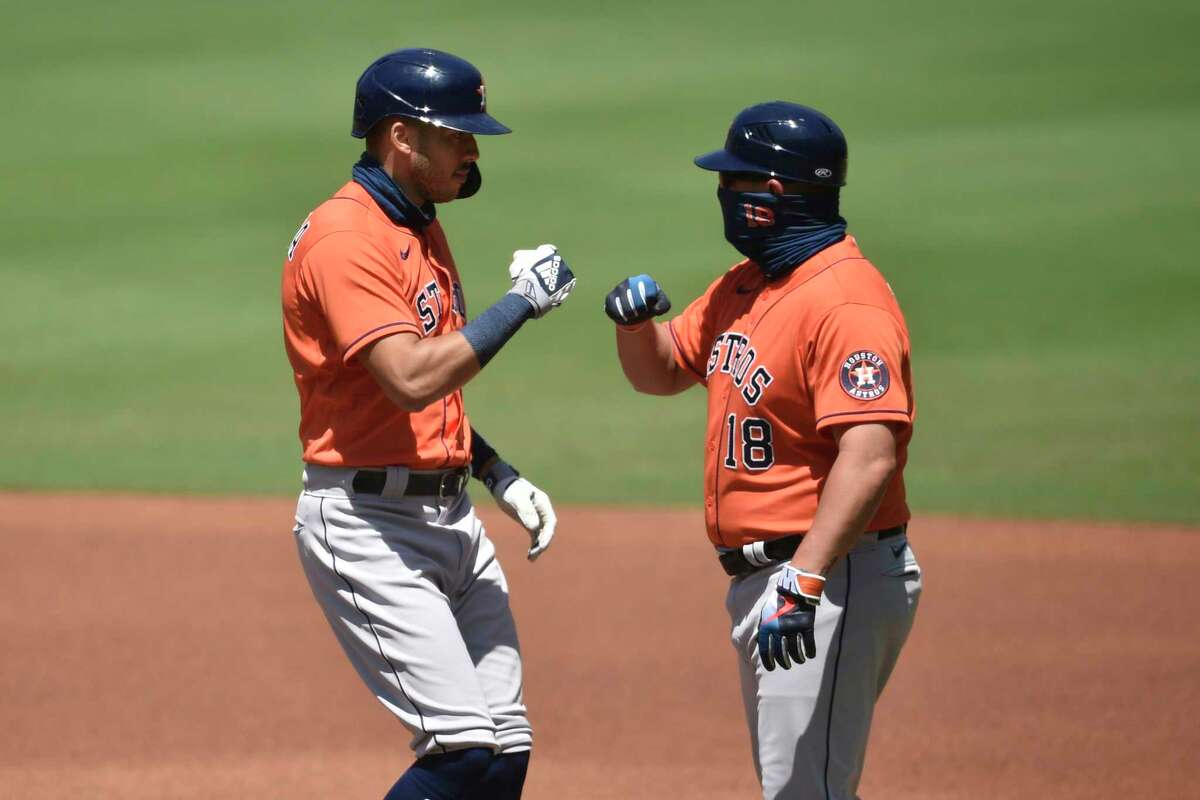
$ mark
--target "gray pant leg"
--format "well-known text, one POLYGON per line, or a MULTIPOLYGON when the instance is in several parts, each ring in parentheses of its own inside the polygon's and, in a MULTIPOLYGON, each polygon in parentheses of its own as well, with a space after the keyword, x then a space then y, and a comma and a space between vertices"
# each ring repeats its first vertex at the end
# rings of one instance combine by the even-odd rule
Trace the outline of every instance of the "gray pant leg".
POLYGON ((487 537, 482 524, 472 513, 473 545, 463 561, 467 568, 460 587, 451 598, 452 609, 475 670, 479 685, 487 701, 495 728, 497 742, 502 752, 516 752, 531 749, 532 733, 523 699, 522 664, 516 628, 510 606, 507 583, 492 543, 487 537))

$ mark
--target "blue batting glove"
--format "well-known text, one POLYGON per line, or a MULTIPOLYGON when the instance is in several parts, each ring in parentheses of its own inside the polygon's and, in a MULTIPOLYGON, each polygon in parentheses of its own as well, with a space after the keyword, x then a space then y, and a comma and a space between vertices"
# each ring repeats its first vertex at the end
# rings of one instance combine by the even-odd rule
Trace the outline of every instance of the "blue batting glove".
POLYGON ((657 282, 648 275, 642 274, 627 279, 618 284, 606 297, 604 306, 606 314, 619 325, 634 325, 666 313, 671 309, 670 300, 657 282))
POLYGON ((824 577, 785 565, 777 581, 775 602, 767 601, 760 613, 760 622, 757 636, 759 655, 765 669, 771 672, 777 664, 788 670, 795 660, 798 664, 816 656, 815 628, 815 614, 825 582, 824 577))

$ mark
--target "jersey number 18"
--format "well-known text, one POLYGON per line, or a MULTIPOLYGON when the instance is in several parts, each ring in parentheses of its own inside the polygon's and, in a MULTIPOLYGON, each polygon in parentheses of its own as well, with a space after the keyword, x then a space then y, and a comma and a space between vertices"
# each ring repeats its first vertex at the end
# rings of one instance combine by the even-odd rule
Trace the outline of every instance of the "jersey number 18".
POLYGON ((726 419, 725 432, 725 450, 724 467, 735 470, 738 468, 737 451, 737 442, 740 427, 741 451, 741 461, 746 468, 753 471, 762 471, 770 468, 774 462, 774 456, 772 438, 772 428, 768 420, 755 417, 746 417, 739 425, 736 414, 729 414, 726 419))

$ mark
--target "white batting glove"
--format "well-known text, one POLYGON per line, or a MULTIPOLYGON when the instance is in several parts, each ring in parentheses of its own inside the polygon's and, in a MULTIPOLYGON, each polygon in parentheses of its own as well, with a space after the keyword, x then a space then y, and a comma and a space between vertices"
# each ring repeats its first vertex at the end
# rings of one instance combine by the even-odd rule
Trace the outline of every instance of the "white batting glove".
POLYGON ((508 291, 523 297, 533 308, 535 317, 541 317, 563 302, 575 286, 576 280, 570 268, 558 253, 557 248, 550 244, 544 244, 533 250, 515 250, 508 272, 514 286, 508 291))
POLYGON ((491 491, 501 509, 525 528, 531 536, 532 544, 528 552, 528 559, 533 562, 548 548, 554 536, 557 518, 547 494, 522 477, 514 477, 499 481, 491 491))

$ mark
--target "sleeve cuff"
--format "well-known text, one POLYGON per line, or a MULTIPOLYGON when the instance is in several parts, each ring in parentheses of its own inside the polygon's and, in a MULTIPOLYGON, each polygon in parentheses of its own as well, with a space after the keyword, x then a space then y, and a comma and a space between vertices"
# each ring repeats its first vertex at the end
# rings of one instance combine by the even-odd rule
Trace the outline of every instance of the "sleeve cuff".
POLYGON ((816 420, 816 430, 821 431, 836 426, 875 422, 903 423, 906 427, 911 425, 911 418, 909 412, 903 409, 872 409, 868 410, 840 412, 824 415, 816 420))
POLYGON ((380 339, 406 329, 410 329, 420 336, 420 330, 416 324, 405 320, 384 324, 368 330, 352 341, 343 352, 342 358, 343 364, 348 364, 355 355, 366 346, 380 339))

